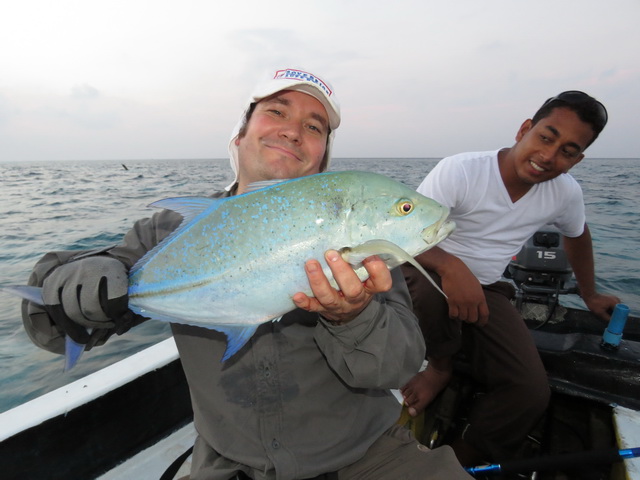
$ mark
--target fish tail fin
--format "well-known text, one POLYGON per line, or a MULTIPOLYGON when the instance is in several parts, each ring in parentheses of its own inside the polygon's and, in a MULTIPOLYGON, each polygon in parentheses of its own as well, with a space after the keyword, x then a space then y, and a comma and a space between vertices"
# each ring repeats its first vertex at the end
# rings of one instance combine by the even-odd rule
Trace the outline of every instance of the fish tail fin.
POLYGON ((42 287, 26 286, 22 286, 8 285, 10 286, 0 287, 0 291, 17 296, 39 305, 44 305, 44 302, 42 298, 42 287))
POLYGON ((215 329, 221 331, 227 336, 227 347, 221 361, 224 362, 242 348, 253 335, 257 329, 257 325, 253 325, 249 326, 234 326, 220 327, 216 326, 215 329))
MULTIPOLYGON (((39 305, 44 305, 44 302, 42 298, 42 288, 31 286, 12 286, 0 287, 0 291, 10 294, 18 296, 24 299, 39 305)), ((64 372, 67 372, 75 366, 79 360, 86 346, 73 341, 68 335, 65 338, 65 357, 64 372)))
POLYGON ((73 340, 67 335, 65 338, 65 357, 64 372, 68 372, 70 370, 76 365, 85 349, 85 345, 78 343, 73 340))

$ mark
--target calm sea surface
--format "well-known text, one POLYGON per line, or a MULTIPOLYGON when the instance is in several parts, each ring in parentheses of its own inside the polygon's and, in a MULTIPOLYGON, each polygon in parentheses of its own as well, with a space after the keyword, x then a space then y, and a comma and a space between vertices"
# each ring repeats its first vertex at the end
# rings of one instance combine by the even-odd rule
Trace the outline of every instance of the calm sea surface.
MULTIPOLYGON (((171 196, 208 194, 225 186, 232 179, 227 160, 168 160, 164 161, 128 161, 125 168, 120 161, 13 163, 0 163, 0 285, 25 284, 33 265, 44 253, 55 250, 83 249, 116 244, 136 220, 153 213, 147 206, 152 201, 171 196)), ((632 315, 640 315, 640 210, 637 203, 640 182, 639 159, 587 159, 571 170, 584 189, 588 217, 596 253, 597 286, 600 290, 616 294, 630 306, 632 315)), ((19 299, 0 293, 0 412, 65 384, 134 353, 169 336, 169 326, 159 322, 148 322, 88 353, 70 373, 62 373, 62 358, 38 348, 30 342, 22 326, 19 299)), ((332 170, 366 170, 384 174, 415 188, 436 163, 438 159, 335 159, 332 170)), ((568 296, 562 303, 573 306, 584 306, 578 297, 568 296)))

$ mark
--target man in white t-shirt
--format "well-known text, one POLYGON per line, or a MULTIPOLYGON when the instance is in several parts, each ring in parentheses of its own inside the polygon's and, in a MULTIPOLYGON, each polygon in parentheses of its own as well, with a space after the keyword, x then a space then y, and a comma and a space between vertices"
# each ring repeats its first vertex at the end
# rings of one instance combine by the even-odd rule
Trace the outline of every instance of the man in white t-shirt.
POLYGON ((545 225, 552 224, 562 233, 568 258, 574 271, 583 300, 590 310, 607 320, 619 298, 596 292, 591 236, 585 221, 585 210, 580 186, 567 172, 584 158, 584 151, 597 137, 607 123, 607 112, 602 104, 583 92, 569 91, 547 100, 532 119, 527 119, 519 129, 514 146, 496 151, 458 154, 441 160, 419 186, 418 191, 451 208, 450 217, 458 226, 449 238, 416 258, 423 266, 434 273, 448 297, 444 298, 411 266, 403 268, 427 346, 428 367, 401 389, 410 414, 416 416, 443 390, 451 378, 454 354, 462 350, 470 362, 472 376, 483 386, 483 394, 475 397, 466 425, 452 446, 463 466, 478 465, 482 460, 501 461, 510 458, 545 410, 550 394, 546 374, 532 338, 522 318, 510 301, 514 293, 513 285, 499 280, 510 260, 536 231, 545 225))

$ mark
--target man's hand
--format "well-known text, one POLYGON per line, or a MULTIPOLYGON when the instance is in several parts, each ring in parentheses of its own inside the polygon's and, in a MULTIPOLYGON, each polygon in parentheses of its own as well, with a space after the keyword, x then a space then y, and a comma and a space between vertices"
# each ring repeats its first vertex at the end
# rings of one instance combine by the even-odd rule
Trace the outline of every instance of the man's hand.
POLYGON ((606 295, 598 293, 595 293, 590 296, 582 298, 583 300, 591 312, 592 312, 600 318, 604 320, 609 321, 613 312, 613 310, 618 303, 622 303, 618 297, 613 295, 606 295))
POLYGON ((468 323, 474 323, 479 326, 483 326, 487 324, 489 316, 489 311, 483 289, 477 278, 461 261, 453 268, 448 268, 446 272, 441 275, 442 285, 443 290, 448 297, 449 313, 450 318, 455 318, 468 323))
POLYGON ((116 324, 128 311, 128 275, 123 263, 111 257, 103 256, 92 256, 62 265, 53 271, 43 282, 42 296, 48 313, 57 326, 78 343, 86 344, 89 338, 87 328, 113 328, 116 324))
POLYGON ((469 269, 464 262, 454 255, 450 254, 436 246, 416 257, 417 261, 427 270, 434 271, 440 276, 442 289, 446 295, 449 308, 449 317, 469 323, 473 323, 483 327, 488 321, 489 311, 483 289, 477 278, 469 269))
POLYGON ((356 317, 369 303, 375 294, 388 291, 392 285, 391 274, 386 264, 377 256, 369 257, 362 262, 370 277, 364 282, 359 279, 350 264, 343 260, 339 253, 334 250, 330 250, 325 253, 325 258, 338 285, 339 291, 332 287, 323 272, 320 263, 316 260, 306 261, 305 268, 314 297, 310 297, 301 292, 294 294, 293 299, 296 306, 305 310, 318 313, 328 320, 337 323, 346 323, 356 317))

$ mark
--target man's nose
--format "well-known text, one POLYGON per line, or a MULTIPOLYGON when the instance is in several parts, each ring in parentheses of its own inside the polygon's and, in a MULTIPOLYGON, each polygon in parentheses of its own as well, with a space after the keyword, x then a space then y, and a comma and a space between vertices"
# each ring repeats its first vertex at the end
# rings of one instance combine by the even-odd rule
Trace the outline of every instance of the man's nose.
POLYGON ((282 125, 280 131, 280 135, 285 138, 292 142, 297 143, 301 142, 301 133, 302 127, 298 122, 291 120, 282 125))
POLYGON ((547 162, 547 163, 552 161, 555 156, 558 152, 558 148, 553 145, 549 145, 549 146, 544 147, 539 151, 539 155, 542 161, 547 162))

